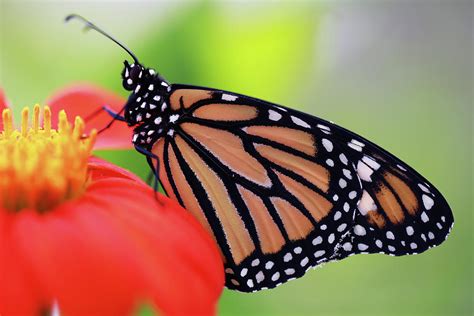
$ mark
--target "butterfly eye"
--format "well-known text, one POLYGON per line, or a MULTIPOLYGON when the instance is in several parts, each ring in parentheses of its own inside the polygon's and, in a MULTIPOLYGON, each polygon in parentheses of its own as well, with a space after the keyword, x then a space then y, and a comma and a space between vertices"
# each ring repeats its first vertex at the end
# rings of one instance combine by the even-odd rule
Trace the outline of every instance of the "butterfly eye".
POLYGON ((140 74, 142 71, 141 67, 137 65, 132 65, 130 71, 130 80, 131 78, 133 82, 136 83, 138 82, 140 75, 140 74))
POLYGON ((139 82, 142 76, 143 69, 139 64, 135 64, 129 65, 127 61, 126 60, 124 64, 125 66, 122 75, 124 88, 128 90, 133 90, 139 82))

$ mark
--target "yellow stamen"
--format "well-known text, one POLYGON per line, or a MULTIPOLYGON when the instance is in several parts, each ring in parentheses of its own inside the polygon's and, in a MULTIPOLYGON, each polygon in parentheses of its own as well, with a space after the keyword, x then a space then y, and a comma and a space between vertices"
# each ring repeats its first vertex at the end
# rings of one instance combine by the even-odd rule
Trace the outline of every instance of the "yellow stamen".
POLYGON ((43 212, 51 209, 63 202, 80 196, 86 188, 89 176, 87 162, 93 147, 97 133, 94 129, 88 138, 83 137, 85 127, 84 122, 80 117, 76 117, 74 127, 69 125, 66 114, 63 110, 59 114, 58 130, 51 129, 51 112, 48 107, 44 107, 44 120, 43 127, 40 126, 40 106, 34 105, 31 128, 28 127, 29 113, 28 107, 23 109, 20 131, 13 129, 11 110, 7 109, 2 112, 3 130, 0 134, 0 208, 15 211, 27 208, 34 209, 43 212))

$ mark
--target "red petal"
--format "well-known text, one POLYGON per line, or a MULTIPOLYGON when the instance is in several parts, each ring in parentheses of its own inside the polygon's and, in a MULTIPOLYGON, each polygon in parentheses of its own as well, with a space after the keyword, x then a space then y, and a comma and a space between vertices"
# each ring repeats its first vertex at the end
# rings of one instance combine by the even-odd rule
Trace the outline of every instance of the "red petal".
MULTIPOLYGON (((0 87, 0 116, 3 110, 3 109, 8 108, 8 103, 5 96, 4 92, 0 87)), ((3 121, 0 117, 0 131, 4 130, 3 129, 3 121)))
POLYGON ((90 157, 89 160, 88 165, 92 180, 98 180, 106 178, 123 178, 127 179, 132 180, 138 183, 138 184, 147 186, 147 184, 140 178, 131 172, 110 163, 102 159, 95 157, 90 157))
POLYGON ((23 262, 17 255, 17 247, 10 235, 11 229, 11 220, 14 215, 8 213, 4 210, 0 208, 0 303, 0 315, 36 315, 40 313, 42 308, 46 307, 45 300, 41 298, 39 286, 32 277, 31 271, 28 271, 23 262))
MULTIPOLYGON (((80 199, 63 204, 59 207, 44 214, 26 210, 14 214, 9 242, 18 252, 15 262, 22 263, 31 270, 31 277, 24 277, 25 281, 36 280, 43 297, 53 298, 57 300, 62 313, 69 315, 93 314, 108 315, 130 314, 138 302, 152 301, 160 311, 166 314, 214 314, 217 300, 223 288, 224 278, 223 268, 219 253, 212 239, 189 213, 168 198, 160 197, 162 205, 157 202, 151 188, 129 177, 126 171, 118 172, 118 168, 97 159, 94 172, 112 175, 95 177, 85 193, 80 199)), ((3 287, 0 283, 0 294, 3 287)))
POLYGON ((2 109, 8 108, 8 103, 5 96, 4 92, 0 87, 0 112, 4 110, 2 109))
MULTIPOLYGON (((94 128, 99 130, 107 125, 112 119, 110 115, 103 111, 92 118, 86 119, 91 115, 105 105, 115 111, 121 111, 127 100, 110 92, 90 85, 75 85, 64 89, 50 98, 46 104, 50 106, 53 113, 53 127, 57 122, 57 114, 61 109, 65 109, 71 122, 75 116, 81 116, 86 122, 86 133, 94 128)), ((116 121, 110 128, 99 135, 95 147, 97 149, 124 149, 133 148, 131 141, 133 129, 127 126, 125 122, 116 121)))
POLYGON ((221 258, 214 242, 208 234, 194 218, 175 202, 165 197, 160 198, 161 205, 154 199, 154 195, 149 187, 134 185, 128 181, 115 179, 98 181, 94 191, 97 199, 102 199, 104 203, 109 203, 112 207, 118 205, 127 205, 127 207, 116 209, 111 216, 129 237, 135 241, 139 252, 144 254, 143 271, 147 273, 146 279, 150 282, 149 296, 160 310, 166 314, 213 314, 217 300, 223 288, 224 278, 223 267, 221 258))
POLYGON ((104 215, 101 208, 93 203, 83 202, 66 205, 42 216, 34 211, 23 210, 18 216, 14 233, 17 247, 22 253, 21 260, 29 262, 45 293, 56 299, 62 312, 67 315, 84 315, 88 314, 107 315, 122 315, 130 313, 136 305, 139 293, 144 286, 140 284, 144 279, 134 274, 141 274, 133 249, 128 246, 126 236, 110 225, 108 217, 104 215))

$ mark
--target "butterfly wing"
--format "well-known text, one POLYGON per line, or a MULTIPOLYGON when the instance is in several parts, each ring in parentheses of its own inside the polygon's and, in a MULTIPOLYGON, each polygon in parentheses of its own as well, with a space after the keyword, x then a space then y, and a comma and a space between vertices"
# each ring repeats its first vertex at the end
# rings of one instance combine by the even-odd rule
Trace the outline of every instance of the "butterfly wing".
POLYGON ((180 114, 176 127, 154 145, 153 151, 160 159, 160 180, 167 193, 190 211, 214 237, 221 250, 226 268, 226 284, 229 288, 247 292, 274 287, 288 280, 302 276, 308 269, 324 262, 340 259, 357 252, 384 252, 398 255, 422 251, 441 242, 450 230, 452 215, 442 196, 416 172, 385 151, 356 135, 333 124, 309 115, 253 98, 224 91, 174 84, 169 100, 170 108, 180 114))
POLYGON ((421 175, 402 161, 378 146, 358 135, 331 123, 330 131, 339 145, 346 148, 346 154, 354 169, 361 183, 362 195, 355 213, 354 224, 351 234, 347 235, 335 257, 339 259, 358 253, 384 253, 397 256, 409 254, 417 254, 442 243, 450 233, 454 220, 450 207, 440 192, 421 175))

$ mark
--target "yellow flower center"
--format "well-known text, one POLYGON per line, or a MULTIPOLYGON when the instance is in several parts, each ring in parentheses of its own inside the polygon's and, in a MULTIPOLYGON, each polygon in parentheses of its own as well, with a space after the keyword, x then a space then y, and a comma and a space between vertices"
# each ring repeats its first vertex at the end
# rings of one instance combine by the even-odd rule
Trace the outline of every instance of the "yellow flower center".
POLYGON ((84 122, 80 117, 76 117, 74 126, 70 127, 64 110, 59 113, 59 121, 57 130, 51 128, 51 112, 48 107, 44 107, 43 116, 43 126, 40 126, 40 106, 35 104, 31 127, 29 127, 29 108, 23 108, 20 131, 13 128, 13 120, 10 108, 2 112, 3 130, 0 134, 0 207, 12 211, 17 211, 28 208, 43 212, 48 210, 67 200, 73 199, 81 195, 85 191, 88 181, 88 172, 87 163, 97 134, 94 129, 87 139, 83 137, 84 127, 84 122))

